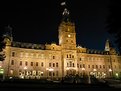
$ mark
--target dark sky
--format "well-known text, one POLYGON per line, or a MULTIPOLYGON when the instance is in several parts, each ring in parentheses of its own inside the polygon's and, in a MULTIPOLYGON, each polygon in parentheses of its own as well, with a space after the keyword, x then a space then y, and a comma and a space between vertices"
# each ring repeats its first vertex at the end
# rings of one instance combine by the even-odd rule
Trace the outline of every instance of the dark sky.
MULTIPOLYGON (((47 43, 56 42, 58 45, 58 27, 60 22, 62 18, 61 14, 63 10, 62 6, 59 4, 63 1, 61 0, 40 0, 43 2, 30 2, 26 3, 14 2, 13 4, 9 3, 1 3, 0 6, 0 15, 1 13, 0 20, 0 27, 2 27, 8 25, 12 26, 13 30, 13 35, 14 41, 27 42, 45 44, 47 41, 47 43)), ((106 26, 106 20, 109 13, 108 8, 110 2, 108 1, 110 0, 66 0, 67 2, 67 6, 70 12, 70 15, 72 19, 75 23, 76 27, 77 39, 77 44, 79 44, 92 49, 97 49, 102 50, 104 49, 105 41, 106 39, 112 37, 105 31, 107 31, 106 26)))

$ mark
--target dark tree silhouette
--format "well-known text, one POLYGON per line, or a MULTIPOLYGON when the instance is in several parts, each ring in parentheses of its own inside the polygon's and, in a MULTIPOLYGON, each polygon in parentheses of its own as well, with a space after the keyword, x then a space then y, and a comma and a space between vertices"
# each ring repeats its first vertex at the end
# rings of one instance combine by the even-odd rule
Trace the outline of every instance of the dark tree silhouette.
POLYGON ((3 29, 0 29, 0 61, 3 61, 5 57, 5 53, 4 55, 3 50, 5 46, 4 39, 3 35, 4 31, 3 29))
POLYGON ((109 15, 107 19, 107 22, 108 26, 107 24, 108 32, 115 38, 115 42, 118 48, 120 53, 121 53, 121 11, 120 13, 121 9, 121 5, 120 0, 110 0, 109 11, 109 15))

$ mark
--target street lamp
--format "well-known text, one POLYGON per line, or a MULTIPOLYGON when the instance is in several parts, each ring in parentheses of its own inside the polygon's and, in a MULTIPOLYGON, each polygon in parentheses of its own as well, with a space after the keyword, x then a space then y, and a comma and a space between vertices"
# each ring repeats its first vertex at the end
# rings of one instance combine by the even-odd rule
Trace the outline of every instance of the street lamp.
MULTIPOLYGON (((24 69, 25 71, 23 72, 25 72, 24 76, 26 76, 26 72, 27 68, 25 65, 24 69)), ((22 78, 23 78, 23 77, 22 76, 22 78)))
POLYGON ((49 68, 46 68, 47 72, 47 79, 48 77, 48 72, 49 68))
POLYGON ((84 78, 84 74, 85 68, 82 68, 82 75, 84 78))
POLYGON ((113 69, 109 69, 110 76, 112 76, 112 72, 111 74, 112 70, 113 69))
POLYGON ((96 73, 97 69, 93 69, 94 73, 95 78, 96 77, 96 73))
POLYGON ((51 80, 52 78, 52 74, 54 70, 53 68, 46 68, 47 72, 47 79, 48 77, 48 71, 51 72, 51 80))

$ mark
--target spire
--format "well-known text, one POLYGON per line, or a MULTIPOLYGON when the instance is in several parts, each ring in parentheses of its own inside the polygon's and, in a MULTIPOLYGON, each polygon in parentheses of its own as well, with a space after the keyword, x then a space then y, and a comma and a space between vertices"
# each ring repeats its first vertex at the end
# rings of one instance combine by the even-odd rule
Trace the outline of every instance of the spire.
POLYGON ((110 51, 110 46, 109 39, 107 39, 106 42, 105 47, 105 51, 110 51))
POLYGON ((69 22, 70 20, 70 13, 68 9, 67 8, 66 2, 62 2, 61 5, 62 6, 64 7, 64 10, 62 14, 62 21, 69 22))
POLYGON ((4 32, 3 36, 9 38, 12 42, 12 27, 9 25, 5 27, 5 34, 4 32))

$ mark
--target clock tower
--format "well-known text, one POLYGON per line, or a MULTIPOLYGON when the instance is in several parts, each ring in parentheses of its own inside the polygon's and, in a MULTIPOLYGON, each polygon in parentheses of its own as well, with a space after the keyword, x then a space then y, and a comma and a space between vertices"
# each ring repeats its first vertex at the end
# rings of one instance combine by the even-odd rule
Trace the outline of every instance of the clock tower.
POLYGON ((59 45, 64 49, 76 49, 76 37, 75 28, 75 24, 71 22, 70 16, 70 12, 66 9, 68 8, 65 8, 62 14, 62 20, 59 26, 58 32, 59 30, 59 37, 58 35, 59 39, 59 45))

